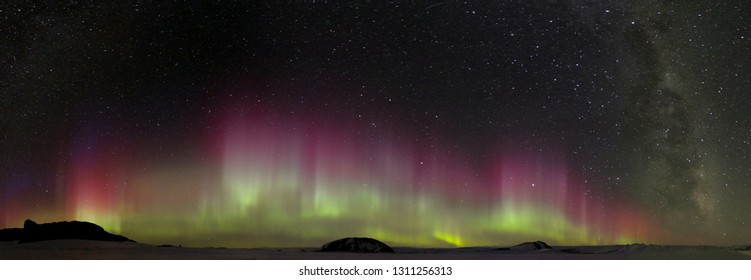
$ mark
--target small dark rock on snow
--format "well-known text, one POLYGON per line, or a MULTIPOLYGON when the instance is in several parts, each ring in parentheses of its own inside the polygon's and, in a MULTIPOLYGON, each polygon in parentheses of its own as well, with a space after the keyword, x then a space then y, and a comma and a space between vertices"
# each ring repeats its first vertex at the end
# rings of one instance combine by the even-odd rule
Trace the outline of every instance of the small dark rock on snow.
POLYGON ((524 251, 544 250, 553 249, 553 248, 544 242, 542 241, 537 241, 533 242, 526 242, 510 247, 511 250, 524 251))
POLYGON ((344 252, 367 253, 394 253, 394 250, 386 244, 373 238, 359 237, 349 237, 325 243, 322 247, 320 251, 329 252, 344 252))

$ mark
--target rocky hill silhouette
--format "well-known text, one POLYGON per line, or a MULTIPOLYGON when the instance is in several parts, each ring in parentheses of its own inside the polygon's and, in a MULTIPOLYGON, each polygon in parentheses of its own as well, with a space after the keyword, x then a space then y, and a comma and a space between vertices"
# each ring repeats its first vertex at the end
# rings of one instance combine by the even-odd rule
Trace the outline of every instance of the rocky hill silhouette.
POLYGON ((8 228, 4 229, 0 229, 0 242, 16 241, 20 239, 23 229, 21 228, 8 228))
POLYGON ((547 250, 554 249, 543 241, 535 241, 533 242, 526 242, 510 247, 500 248, 497 250, 508 251, 506 250, 519 251, 530 251, 547 250))
POLYGON ((394 250, 386 244, 373 238, 359 237, 350 237, 332 241, 327 243, 322 246, 321 251, 328 252, 344 252, 367 253, 394 253, 394 250))
POLYGON ((23 229, 5 229, 0 237, 7 241, 18 240, 19 243, 26 243, 39 241, 63 239, 78 239, 105 241, 126 242, 124 241, 135 242, 123 236, 112 234, 106 231, 100 226, 90 222, 72 221, 67 221, 38 224, 31 220, 25 220, 23 229))

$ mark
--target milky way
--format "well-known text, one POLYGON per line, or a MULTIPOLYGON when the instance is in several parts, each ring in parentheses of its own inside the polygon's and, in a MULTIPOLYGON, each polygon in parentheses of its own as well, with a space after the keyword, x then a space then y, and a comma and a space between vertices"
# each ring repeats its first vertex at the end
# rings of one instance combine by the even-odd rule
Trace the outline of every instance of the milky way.
POLYGON ((397 246, 446 247, 507 245, 536 239, 560 245, 646 243, 683 244, 742 244, 750 241, 751 131, 749 85, 749 7, 744 3, 637 1, 629 4, 581 1, 534 4, 512 1, 487 5, 451 3, 366 3, 212 4, 106 5, 66 4, 0 6, 3 60, 1 108, 0 227, 19 227, 27 217, 38 221, 87 220, 141 242, 207 246, 252 247, 314 246, 344 236, 369 236, 397 246))

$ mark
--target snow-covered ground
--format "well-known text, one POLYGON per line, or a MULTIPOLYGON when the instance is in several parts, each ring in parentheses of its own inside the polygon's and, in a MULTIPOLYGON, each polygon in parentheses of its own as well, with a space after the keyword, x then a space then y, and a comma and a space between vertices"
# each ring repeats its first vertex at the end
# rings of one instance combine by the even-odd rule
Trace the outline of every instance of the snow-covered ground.
POLYGON ((555 246, 551 249, 537 249, 533 246, 513 247, 504 248, 500 247, 465 248, 453 249, 411 248, 395 247, 396 253, 366 253, 320 252, 320 248, 243 249, 219 248, 160 247, 152 245, 129 242, 115 242, 80 240, 53 240, 20 244, 16 242, 0 242, 0 259, 84 259, 147 260, 156 259, 179 260, 187 259, 204 260, 236 260, 249 259, 272 260, 368 260, 372 259, 393 260, 522 260, 573 259, 591 260, 604 259, 720 259, 751 259, 751 250, 745 246, 732 247, 645 245, 641 244, 629 245, 594 246, 555 246))

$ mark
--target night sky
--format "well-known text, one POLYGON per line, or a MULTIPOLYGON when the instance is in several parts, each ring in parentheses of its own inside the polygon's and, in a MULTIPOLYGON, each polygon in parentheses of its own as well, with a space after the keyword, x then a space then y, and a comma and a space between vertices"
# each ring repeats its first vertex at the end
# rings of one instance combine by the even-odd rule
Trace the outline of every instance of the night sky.
POLYGON ((506 245, 535 240, 561 245, 632 243, 737 245, 751 243, 751 6, 748 1, 502 1, 481 4, 438 0, 413 2, 359 1, 345 4, 316 1, 277 1, 285 4, 223 3, 104 4, 73 1, 30 1, 24 4, 0 4, 0 223, 0 227, 21 227, 27 217, 39 222, 86 220, 143 243, 191 246, 264 247, 311 246, 346 236, 369 236, 397 246, 445 247, 506 245))

